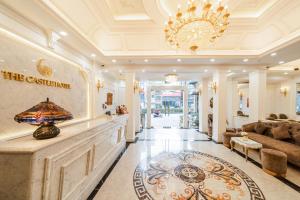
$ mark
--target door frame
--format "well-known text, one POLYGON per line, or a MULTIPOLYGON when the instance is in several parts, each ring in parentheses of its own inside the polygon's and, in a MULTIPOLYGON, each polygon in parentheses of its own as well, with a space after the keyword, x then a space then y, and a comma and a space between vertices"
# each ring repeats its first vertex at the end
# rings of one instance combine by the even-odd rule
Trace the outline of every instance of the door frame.
POLYGON ((152 126, 151 119, 151 111, 152 97, 151 95, 152 91, 156 91, 171 90, 176 90, 183 91, 183 128, 188 128, 188 87, 186 86, 149 86, 146 88, 147 104, 147 127, 149 130, 152 126))

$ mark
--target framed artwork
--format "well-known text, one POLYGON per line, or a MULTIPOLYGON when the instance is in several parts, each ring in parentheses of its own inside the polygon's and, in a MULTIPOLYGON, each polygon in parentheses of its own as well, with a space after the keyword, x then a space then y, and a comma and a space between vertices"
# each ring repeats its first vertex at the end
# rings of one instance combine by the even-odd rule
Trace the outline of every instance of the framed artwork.
POLYGON ((106 104, 108 105, 112 105, 113 103, 113 94, 111 93, 107 93, 107 100, 106 104))

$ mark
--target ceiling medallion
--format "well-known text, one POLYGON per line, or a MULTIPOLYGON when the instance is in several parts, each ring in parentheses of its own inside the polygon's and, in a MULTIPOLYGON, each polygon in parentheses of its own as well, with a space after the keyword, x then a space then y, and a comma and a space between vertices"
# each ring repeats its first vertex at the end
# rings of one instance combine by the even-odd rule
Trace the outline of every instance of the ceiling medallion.
POLYGON ((213 5, 210 0, 188 0, 187 4, 185 9, 181 9, 181 5, 178 5, 178 10, 175 17, 170 16, 169 20, 166 22, 166 26, 164 31, 167 43, 174 48, 188 49, 192 51, 196 51, 207 42, 213 42, 224 33, 227 28, 229 24, 228 19, 230 15, 228 11, 227 6, 223 6, 220 0, 217 1, 219 2, 215 5, 213 5))

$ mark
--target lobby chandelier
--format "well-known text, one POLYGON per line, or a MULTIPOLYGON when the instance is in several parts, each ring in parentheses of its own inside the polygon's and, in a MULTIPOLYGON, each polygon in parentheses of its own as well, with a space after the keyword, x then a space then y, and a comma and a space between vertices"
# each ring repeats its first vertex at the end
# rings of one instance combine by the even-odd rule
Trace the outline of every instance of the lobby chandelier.
POLYGON ((166 82, 170 83, 177 82, 178 78, 177 74, 168 74, 164 76, 166 77, 165 78, 166 82))
POLYGON ((188 0, 187 4, 185 9, 181 9, 181 5, 178 5, 178 10, 175 17, 170 16, 169 20, 167 22, 164 30, 167 43, 174 48, 188 49, 192 51, 196 51, 207 42, 214 42, 217 38, 221 36, 227 28, 229 23, 228 20, 230 14, 228 11, 227 7, 222 5, 221 0, 218 0, 215 5, 212 3, 212 0, 188 0))

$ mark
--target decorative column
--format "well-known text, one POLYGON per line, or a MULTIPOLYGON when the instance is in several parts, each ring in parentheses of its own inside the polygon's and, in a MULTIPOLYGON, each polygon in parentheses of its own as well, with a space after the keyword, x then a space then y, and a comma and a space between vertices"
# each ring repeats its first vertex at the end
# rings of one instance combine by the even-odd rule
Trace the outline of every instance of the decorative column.
POLYGON ((222 142, 222 135, 226 130, 226 115, 227 117, 226 110, 227 110, 226 106, 227 102, 226 103, 227 97, 226 95, 227 91, 227 80, 226 71, 221 70, 214 72, 213 77, 212 89, 213 91, 213 134, 212 138, 215 142, 220 143, 222 142))
POLYGON ((135 107, 135 100, 134 96, 135 96, 134 92, 135 74, 136 73, 126 73, 125 76, 126 87, 125 92, 125 104, 128 110, 129 114, 128 122, 127 126, 126 139, 127 142, 134 142, 136 137, 135 132, 136 127, 135 126, 135 120, 136 116, 135 107))
POLYGON ((151 87, 149 87, 151 86, 147 87, 146 95, 147 101, 147 123, 146 125, 147 129, 151 129, 151 87))
POLYGON ((266 84, 266 71, 262 70, 256 70, 258 71, 251 72, 249 75, 249 113, 250 121, 253 122, 265 119, 265 112, 266 84))
POLYGON ((238 81, 234 80, 236 81, 232 81, 232 116, 237 116, 237 112, 239 109, 239 103, 240 99, 238 87, 238 81))
POLYGON ((231 79, 227 81, 227 115, 228 127, 233 127, 235 126, 234 121, 234 116, 238 115, 237 114, 239 102, 238 103, 239 98, 238 89, 238 82, 234 80, 231 79))
POLYGON ((141 113, 140 106, 140 96, 139 91, 136 91, 135 94, 134 99, 135 97, 135 106, 134 104, 135 110, 135 132, 138 133, 140 132, 141 120, 141 116, 140 111, 141 113))
POLYGON ((202 132, 208 132, 208 111, 209 103, 208 90, 209 80, 207 79, 203 79, 200 84, 199 87, 199 131, 202 132))
POLYGON ((96 63, 94 58, 93 57, 92 64, 89 79, 90 88, 89 86, 90 97, 90 103, 91 105, 89 107, 90 110, 88 111, 90 112, 89 115, 90 118, 93 119, 97 117, 96 108, 97 108, 96 103, 97 94, 96 81, 96 63))
POLYGON ((183 92, 183 128, 188 128, 188 88, 186 85, 183 92))

